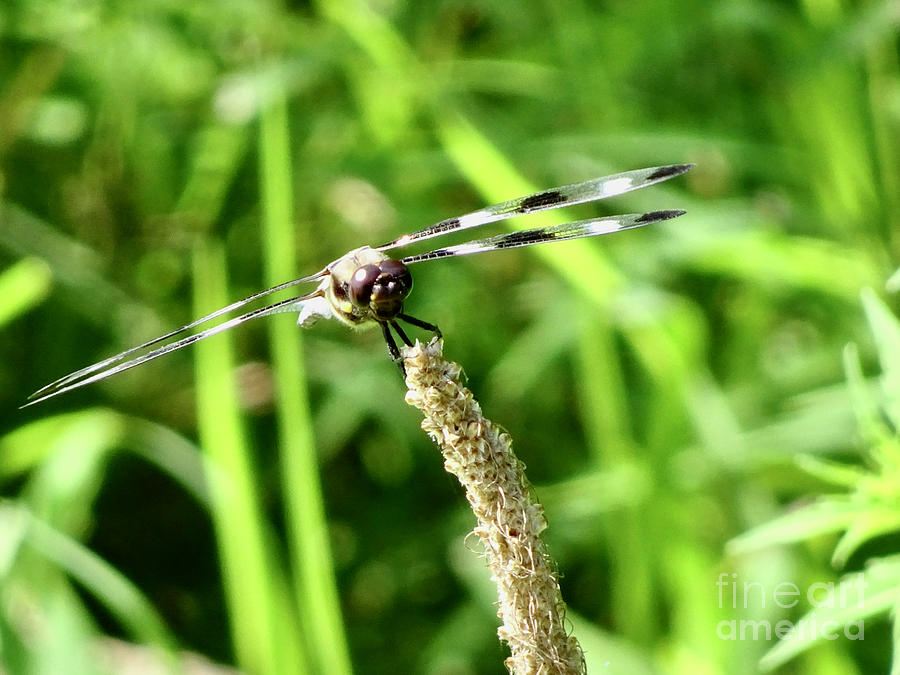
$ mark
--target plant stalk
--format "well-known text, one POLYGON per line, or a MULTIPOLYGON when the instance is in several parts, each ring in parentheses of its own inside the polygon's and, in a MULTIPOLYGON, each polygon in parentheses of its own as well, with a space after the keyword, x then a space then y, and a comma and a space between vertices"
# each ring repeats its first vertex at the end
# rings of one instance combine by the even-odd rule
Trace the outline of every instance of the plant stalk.
POLYGON ((510 436, 485 417, 473 395, 461 382, 461 367, 442 358, 442 341, 434 339, 427 345, 417 344, 404 349, 407 388, 406 401, 424 413, 422 427, 441 448, 445 469, 456 476, 462 485, 477 521, 474 531, 482 542, 492 577, 498 588, 500 627, 497 635, 510 646, 511 655, 504 663, 513 675, 529 675, 541 673, 576 674, 586 673, 584 657, 577 640, 565 631, 565 605, 561 596, 555 565, 539 535, 547 526, 542 506, 533 500, 522 462, 513 454, 510 436))

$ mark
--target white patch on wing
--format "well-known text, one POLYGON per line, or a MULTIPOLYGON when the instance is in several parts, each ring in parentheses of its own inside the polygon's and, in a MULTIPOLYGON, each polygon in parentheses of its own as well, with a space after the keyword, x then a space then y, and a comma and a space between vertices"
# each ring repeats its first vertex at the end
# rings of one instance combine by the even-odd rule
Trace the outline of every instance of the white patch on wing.
POLYGON ((472 213, 461 216, 457 219, 460 225, 456 229, 460 230, 478 226, 484 223, 491 222, 490 216, 485 213, 486 209, 481 211, 472 213))
POLYGON ((604 219, 595 221, 591 224, 590 231, 599 234, 608 233, 613 232, 621 228, 623 224, 620 218, 612 218, 610 219, 604 219))
POLYGON ((488 245, 484 242, 470 242, 451 247, 456 255, 464 255, 483 250, 488 245))
POLYGON ((602 186, 602 195, 615 195, 627 191, 633 184, 633 178, 623 177, 618 179, 612 180, 602 186))

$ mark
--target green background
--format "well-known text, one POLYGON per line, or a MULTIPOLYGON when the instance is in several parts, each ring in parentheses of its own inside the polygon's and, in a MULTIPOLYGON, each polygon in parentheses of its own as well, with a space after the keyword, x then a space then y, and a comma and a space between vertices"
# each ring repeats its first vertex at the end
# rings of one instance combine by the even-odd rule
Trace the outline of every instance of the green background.
MULTIPOLYGON (((797 622, 811 607, 804 593, 899 547, 887 526, 834 566, 835 527, 803 527, 755 547, 725 548, 735 536, 836 491, 810 457, 865 466, 866 448, 845 383, 845 345, 856 342, 866 374, 880 370, 860 293, 894 302, 886 287, 900 252, 898 17, 896 2, 608 1, 488 2, 484 0, 267 2, 248 0, 6 0, 0 7, 0 487, 0 661, 8 673, 113 672, 150 658, 177 672, 199 656, 251 672, 394 673, 502 673, 506 649, 496 641, 495 594, 476 547, 463 494, 423 432, 377 331, 354 333, 332 321, 301 332, 290 315, 266 319, 43 404, 17 411, 29 392, 64 375, 275 283, 314 271, 346 251, 535 190, 644 166, 695 162, 687 176, 607 202, 491 226, 488 233, 604 214, 680 208, 689 212, 676 220, 620 235, 418 265, 408 312, 442 327, 447 357, 462 364, 486 415, 508 430, 551 523, 545 537, 559 569, 570 621, 595 673, 753 673, 776 639, 722 639, 723 621, 797 622), (719 596, 721 575, 763 589, 760 595, 719 596), (779 607, 772 595, 782 582, 801 590, 797 606, 779 607)), ((771 662, 782 673, 878 673, 890 670, 892 596, 865 622, 865 640, 825 640, 795 658, 771 662)), ((897 481, 879 493, 895 509, 897 481)))

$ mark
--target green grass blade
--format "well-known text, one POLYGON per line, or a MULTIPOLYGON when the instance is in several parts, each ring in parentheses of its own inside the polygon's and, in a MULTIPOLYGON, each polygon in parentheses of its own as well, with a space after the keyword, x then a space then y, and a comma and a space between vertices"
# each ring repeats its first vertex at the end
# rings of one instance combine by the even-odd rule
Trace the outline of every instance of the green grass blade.
MULTIPOLYGON (((281 317, 268 322, 277 395, 276 400, 283 482, 295 600, 307 632, 311 657, 318 665, 318 671, 339 674, 352 672, 342 624, 340 605, 331 557, 328 528, 320 483, 316 448, 312 433, 312 418, 306 387, 305 365, 301 353, 301 330, 292 322, 281 317)), ((281 97, 273 97, 272 102, 262 110, 260 137, 260 171, 263 198, 264 264, 267 287, 296 277, 294 231, 292 202, 290 149, 286 105, 281 97)))
POLYGON ((8 532, 10 521, 17 520, 24 524, 22 544, 26 544, 57 565, 90 592, 128 631, 135 640, 159 648, 172 662, 177 642, 150 602, 133 583, 105 561, 80 543, 35 517, 24 508, 8 504, 0 507, 0 521, 4 524, 0 529, 8 532))
MULTIPOLYGON (((218 540, 224 589, 228 604, 236 659, 240 667, 249 672, 264 674, 290 672, 290 664, 302 663, 300 653, 285 653, 287 647, 300 651, 300 640, 286 643, 277 639, 285 629, 283 622, 291 616, 279 610, 279 593, 284 584, 280 577, 265 529, 262 510, 248 443, 239 413, 237 398, 233 380, 233 358, 230 340, 225 335, 198 343, 196 352, 198 423, 201 443, 211 460, 210 479, 212 498, 212 516, 218 540)), ((223 254, 219 247, 199 246, 194 261, 195 291, 195 311, 199 316, 212 308, 227 304, 223 254)))
POLYGON ((0 326, 9 322, 43 300, 51 287, 51 275, 49 267, 42 261, 36 258, 24 258, 5 270, 0 275, 0 297, 3 301, 0 305, 0 326))
POLYGON ((760 668, 767 671, 782 665, 798 654, 825 640, 832 641, 838 636, 855 640, 865 640, 866 620, 884 615, 895 607, 897 594, 896 590, 900 581, 900 561, 895 557, 875 561, 863 572, 849 574, 836 585, 822 584, 822 589, 828 591, 824 597, 819 596, 816 606, 793 626, 792 630, 779 641, 760 661, 760 668))
POLYGON ((865 289, 862 294, 863 305, 875 340, 883 373, 881 380, 885 398, 885 410, 895 428, 900 425, 900 323, 883 302, 871 289, 865 289))

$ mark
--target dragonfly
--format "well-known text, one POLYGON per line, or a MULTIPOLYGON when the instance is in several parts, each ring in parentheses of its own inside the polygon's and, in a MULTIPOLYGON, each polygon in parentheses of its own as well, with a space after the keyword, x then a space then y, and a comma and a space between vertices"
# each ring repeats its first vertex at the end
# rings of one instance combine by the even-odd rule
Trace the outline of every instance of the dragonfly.
POLYGON ((255 319, 285 313, 297 313, 299 326, 307 327, 322 319, 335 319, 353 328, 380 326, 391 359, 403 369, 402 356, 391 331, 407 346, 413 345, 399 321, 442 337, 439 327, 405 313, 404 304, 413 286, 409 266, 422 262, 620 232, 675 218, 684 214, 684 210, 666 210, 599 217, 556 225, 501 234, 397 258, 386 253, 417 243, 515 217, 609 198, 680 176, 694 167, 691 163, 639 169, 545 190, 441 221, 378 246, 363 246, 345 254, 314 274, 285 282, 230 304, 170 332, 62 377, 31 394, 22 408, 32 405, 125 371, 255 319), (315 282, 319 285, 311 292, 261 307, 198 332, 192 332, 204 324, 277 292, 315 282))

